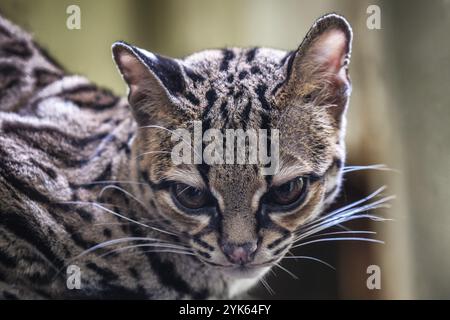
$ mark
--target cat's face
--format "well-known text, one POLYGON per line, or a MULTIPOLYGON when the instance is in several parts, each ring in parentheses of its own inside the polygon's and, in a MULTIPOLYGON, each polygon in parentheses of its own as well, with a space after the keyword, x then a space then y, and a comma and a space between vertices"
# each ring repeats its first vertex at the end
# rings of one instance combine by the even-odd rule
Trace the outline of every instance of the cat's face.
MULTIPOLYGON (((171 59, 155 55, 123 43, 113 45, 114 57, 130 89, 129 100, 139 127, 132 159, 141 179, 150 185, 150 192, 144 191, 138 195, 142 201, 154 201, 159 214, 183 235, 200 260, 235 275, 251 277, 262 273, 285 255, 295 239, 301 226, 315 218, 333 200, 339 189, 345 152, 343 140, 345 121, 344 116, 350 90, 347 68, 351 43, 351 29, 343 17, 328 15, 317 21, 298 49, 289 53, 263 48, 214 50, 197 53, 182 60, 171 59), (171 154, 179 140, 173 138, 174 130, 183 128, 193 133, 195 121, 201 121, 202 133, 212 128, 224 133, 226 129, 277 129, 279 134, 277 171, 265 176, 262 164, 240 164, 174 163, 171 154)), ((194 142, 183 140, 192 151, 192 159, 206 148, 205 140, 197 149, 194 142)))

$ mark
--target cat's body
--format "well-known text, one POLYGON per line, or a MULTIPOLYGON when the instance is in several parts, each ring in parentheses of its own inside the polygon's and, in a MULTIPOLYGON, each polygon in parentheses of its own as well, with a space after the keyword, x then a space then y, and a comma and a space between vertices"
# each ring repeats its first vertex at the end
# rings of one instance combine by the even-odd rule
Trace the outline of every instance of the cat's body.
MULTIPOLYGON (((64 298, 69 297, 124 298, 202 298, 226 296, 227 287, 218 273, 190 256, 143 253, 135 250, 103 258, 70 260, 76 255, 99 243, 116 238, 148 236, 147 228, 130 223, 92 205, 76 205, 63 203, 69 201, 98 202, 101 189, 113 183, 103 182, 121 180, 131 153, 130 142, 137 130, 125 98, 120 99, 109 92, 99 89, 85 78, 63 74, 62 70, 44 57, 28 37, 2 19, 0 26, 1 42, 2 99, 0 118, 0 151, 1 157, 0 176, 0 293, 5 298, 64 298), (66 285, 66 267, 72 263, 81 269, 81 290, 69 290, 66 285), (41 80, 33 75, 48 74, 48 81, 41 80), (5 96, 13 90, 18 90, 14 96, 5 96), (18 48, 17 52, 30 54, 14 54, 12 47, 18 48), (208 275, 215 281, 206 281, 208 275), (22 85, 25 80, 31 83, 22 85)), ((108 209, 126 213, 129 218, 140 219, 134 211, 135 202, 117 190, 109 190, 104 193, 113 198, 114 206, 104 205, 108 209)))
MULTIPOLYGON (((336 92, 343 100, 333 98, 333 103, 342 109, 337 115, 318 109, 312 114, 284 107, 293 95, 301 95, 304 104, 318 96, 315 82, 305 87, 294 87, 289 83, 301 75, 291 73, 304 62, 295 60, 296 53, 261 48, 204 51, 177 62, 119 43, 114 48, 115 59, 130 88, 131 109, 127 101, 97 87, 82 77, 68 75, 36 46, 28 35, 0 18, 0 229, 0 298, 128 298, 183 299, 227 298, 243 292, 256 283, 270 267, 267 261, 279 261, 289 248, 298 227, 317 216, 338 192, 344 155, 342 115, 347 103, 347 83, 336 92), (307 196, 306 215, 275 218, 266 213, 261 217, 250 213, 255 201, 253 195, 266 192, 272 178, 258 178, 256 166, 200 168, 194 174, 188 165, 177 173, 164 155, 144 153, 165 150, 170 144, 161 131, 147 125, 157 125, 166 128, 188 127, 192 120, 202 120, 207 128, 270 128, 277 124, 284 136, 282 160, 284 165, 292 163, 288 149, 299 149, 304 156, 302 165, 315 196, 307 196), (194 184, 205 178, 221 207, 220 221, 212 218, 191 221, 166 200, 166 182, 191 175, 194 184), (229 245, 253 243, 269 248, 259 250, 253 259, 265 266, 247 277, 223 270, 224 261, 236 262, 234 253, 243 251, 243 245, 224 258, 220 249, 229 245), (72 264, 81 269, 81 289, 68 289, 66 268, 72 264), (145 63, 152 73, 151 79, 143 77, 139 69, 139 81, 148 85, 142 92, 133 81, 136 63, 145 63), (172 106, 155 112, 143 112, 142 101, 152 106, 155 102, 172 106), (101 248, 87 252, 90 248, 102 243, 101 248), (305 124, 302 129, 298 124, 300 118, 305 124), (276 251, 271 258, 269 249, 276 251)), ((318 25, 305 40, 306 45, 329 27, 348 28, 340 17, 318 25)), ((342 56, 349 56, 350 30, 345 31, 346 41, 342 56)), ((292 174, 292 168, 280 166, 284 175, 292 174)), ((242 254, 237 261, 243 266, 244 259, 242 254)))

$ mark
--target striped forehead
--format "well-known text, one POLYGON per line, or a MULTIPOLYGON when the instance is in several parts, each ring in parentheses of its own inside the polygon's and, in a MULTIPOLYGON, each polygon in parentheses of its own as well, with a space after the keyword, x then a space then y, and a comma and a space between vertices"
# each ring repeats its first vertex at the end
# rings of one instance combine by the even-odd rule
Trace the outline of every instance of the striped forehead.
POLYGON ((186 81, 186 91, 179 97, 184 103, 202 111, 202 119, 209 122, 210 127, 237 127, 241 122, 248 123, 252 113, 271 109, 268 100, 272 91, 283 79, 283 73, 278 70, 283 67, 286 52, 263 48, 239 49, 232 48, 220 50, 209 50, 200 52, 187 57, 183 62, 183 69, 186 81))

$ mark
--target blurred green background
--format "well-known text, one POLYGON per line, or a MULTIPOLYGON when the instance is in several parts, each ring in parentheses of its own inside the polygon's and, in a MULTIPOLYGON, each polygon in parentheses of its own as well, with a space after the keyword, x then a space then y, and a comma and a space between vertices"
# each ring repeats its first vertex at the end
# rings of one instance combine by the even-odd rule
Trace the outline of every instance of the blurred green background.
POLYGON ((383 184, 389 185, 387 193, 398 195, 392 207, 383 214, 395 221, 384 223, 362 222, 351 227, 378 230, 378 238, 387 242, 382 246, 363 243, 335 243, 312 246, 296 253, 327 259, 338 269, 333 271, 311 261, 290 262, 282 264, 300 277, 295 281, 279 269, 267 280, 276 293, 272 297, 261 287, 252 292, 257 297, 286 298, 450 298, 450 214, 449 210, 450 188, 450 37, 450 1, 390 1, 210 0, 166 0, 162 1, 124 0, 71 1, 61 0, 0 0, 0 10, 5 16, 33 33, 36 39, 72 73, 82 74, 99 84, 110 88, 119 94, 125 94, 125 87, 112 62, 110 48, 114 41, 123 40, 163 55, 182 57, 200 49, 230 46, 265 46, 287 49, 296 48, 315 19, 328 12, 337 12, 347 17, 354 30, 354 42, 350 72, 353 84, 353 92, 348 115, 348 163, 363 165, 383 162, 399 172, 364 172, 348 174, 340 202, 344 203, 361 197, 383 184), (81 7, 81 30, 67 30, 66 25, 66 8, 73 3, 81 7), (382 290, 368 290, 366 267, 372 264, 380 265, 382 274, 382 290), (381 30, 367 29, 367 6, 375 4, 381 8, 381 30))

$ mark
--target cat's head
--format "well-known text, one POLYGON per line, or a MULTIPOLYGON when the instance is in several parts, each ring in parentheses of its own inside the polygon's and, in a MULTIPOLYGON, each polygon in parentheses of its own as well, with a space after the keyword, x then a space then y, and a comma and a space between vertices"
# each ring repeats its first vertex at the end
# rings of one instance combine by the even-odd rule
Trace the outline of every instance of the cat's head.
POLYGON ((129 101, 139 128, 134 144, 132 162, 136 166, 137 178, 148 183, 149 191, 141 189, 137 195, 144 202, 154 201, 157 212, 176 229, 187 237, 189 245, 199 258, 206 263, 238 275, 251 276, 268 269, 285 255, 294 241, 300 228, 320 214, 326 205, 333 201, 340 187, 345 152, 344 147, 345 113, 350 92, 350 83, 347 70, 351 48, 352 31, 345 19, 331 13, 317 20, 297 50, 287 53, 267 48, 210 50, 196 53, 182 60, 167 58, 118 41, 113 46, 113 55, 121 73, 129 87, 129 101), (173 163, 172 152, 181 142, 188 146, 193 159, 207 147, 208 137, 199 145, 176 136, 173 132, 178 129, 192 130, 196 121, 201 121, 203 132, 220 132, 225 133, 225 129, 277 129, 279 134, 278 169, 271 175, 264 175, 262 164, 241 164, 173 163))

